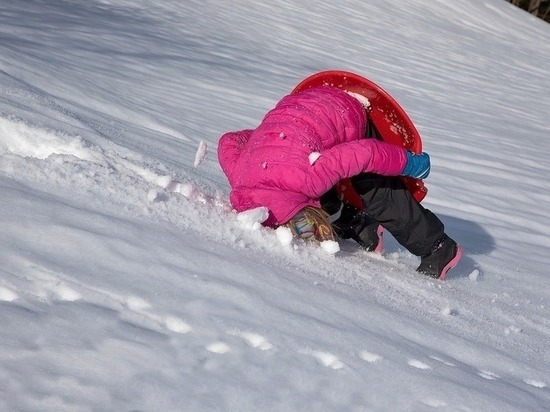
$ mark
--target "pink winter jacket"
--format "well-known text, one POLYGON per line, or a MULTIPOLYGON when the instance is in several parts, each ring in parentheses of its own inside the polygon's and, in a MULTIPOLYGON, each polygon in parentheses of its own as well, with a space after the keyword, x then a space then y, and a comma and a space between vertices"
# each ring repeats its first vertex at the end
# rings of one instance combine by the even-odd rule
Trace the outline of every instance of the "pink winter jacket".
POLYGON ((256 129, 226 133, 220 139, 218 149, 219 162, 231 185, 230 201, 233 207, 239 212, 262 206, 267 207, 270 213, 263 225, 276 226, 288 222, 295 214, 308 205, 320 208, 320 197, 342 179, 366 172, 392 176, 400 174, 406 165, 406 150, 374 139, 364 139, 367 119, 365 109, 359 101, 340 89, 326 86, 310 89, 284 97, 265 117, 256 129))

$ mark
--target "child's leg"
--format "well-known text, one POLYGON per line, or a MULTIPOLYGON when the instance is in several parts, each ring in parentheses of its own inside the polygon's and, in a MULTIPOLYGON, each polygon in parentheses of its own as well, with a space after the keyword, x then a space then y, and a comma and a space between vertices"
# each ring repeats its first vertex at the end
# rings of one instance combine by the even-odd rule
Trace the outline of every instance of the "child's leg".
POLYGON ((444 226, 437 216, 415 200, 398 177, 388 177, 365 173, 351 178, 354 188, 365 201, 367 214, 379 223, 394 236, 397 241, 414 255, 422 256, 430 252, 434 244, 444 236, 444 226))

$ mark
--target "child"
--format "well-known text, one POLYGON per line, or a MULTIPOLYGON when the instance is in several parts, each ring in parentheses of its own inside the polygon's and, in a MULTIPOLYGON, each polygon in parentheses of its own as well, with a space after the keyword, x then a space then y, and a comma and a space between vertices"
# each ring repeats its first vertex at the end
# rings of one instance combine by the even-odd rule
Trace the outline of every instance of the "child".
POLYGON ((391 233, 399 243, 422 259, 418 271, 435 278, 443 279, 449 269, 456 265, 461 256, 461 248, 445 234, 443 223, 432 213, 414 199, 397 176, 407 176, 422 179, 428 176, 430 169, 430 159, 426 153, 416 155, 400 147, 372 138, 365 138, 368 124, 367 114, 361 102, 351 95, 335 87, 324 86, 309 89, 284 97, 264 118, 256 129, 225 133, 220 140, 218 150, 219 162, 231 185, 230 201, 238 212, 264 206, 270 211, 264 225, 273 227, 288 225, 296 236, 320 240, 333 239, 333 229, 340 237, 354 238, 368 250, 379 251, 381 244, 380 224, 391 233), (361 211, 343 205, 333 187, 343 178, 351 178, 351 184, 364 201, 365 209, 361 211), (333 225, 329 224, 328 214, 336 214, 333 225))

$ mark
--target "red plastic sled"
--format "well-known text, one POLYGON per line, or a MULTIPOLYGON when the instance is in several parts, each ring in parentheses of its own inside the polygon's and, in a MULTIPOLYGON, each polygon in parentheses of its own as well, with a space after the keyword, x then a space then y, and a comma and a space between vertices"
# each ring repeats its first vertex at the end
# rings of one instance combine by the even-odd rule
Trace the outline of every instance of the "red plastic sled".
MULTIPOLYGON (((414 125, 406 113, 396 101, 383 89, 368 79, 350 72, 335 70, 317 72, 306 78, 293 89, 292 94, 311 87, 328 86, 337 87, 350 92, 357 93, 367 98, 370 102, 369 117, 384 141, 401 146, 413 152, 418 153, 422 152, 422 140, 414 125)), ((404 177, 402 179, 413 196, 419 202, 423 200, 427 193, 427 189, 422 180, 404 177)), ((339 188, 345 199, 351 203, 362 208, 362 202, 358 195, 354 192, 347 178, 340 183, 339 188)))

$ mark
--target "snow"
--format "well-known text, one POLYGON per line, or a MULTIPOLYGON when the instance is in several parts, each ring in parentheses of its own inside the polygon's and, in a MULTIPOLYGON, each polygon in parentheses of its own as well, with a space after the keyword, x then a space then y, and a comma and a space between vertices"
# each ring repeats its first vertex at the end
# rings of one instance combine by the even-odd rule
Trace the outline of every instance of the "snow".
POLYGON ((330 254, 335 254, 340 251, 340 247, 338 241, 330 240, 327 240, 320 242, 320 247, 325 251, 330 254))
POLYGON ((194 167, 199 167, 202 162, 206 156, 207 150, 207 144, 203 141, 201 141, 197 150, 195 158, 194 167))
POLYGON ((351 91, 346 91, 347 93, 359 101, 365 109, 369 109, 371 105, 370 106, 370 102, 367 97, 364 96, 358 93, 350 92, 351 91))
POLYGON ((23 1, 0 4, 0 383, 0 410, 11 411, 232 411, 434 411, 549 411, 550 399, 550 262, 549 171, 550 43, 550 26, 502 0, 322 1, 228 2, 157 0, 23 1), (228 184, 216 160, 217 141, 224 132, 255 127, 267 110, 311 73, 334 68, 357 72, 375 81, 399 101, 417 126, 433 162, 424 204, 443 219, 447 232, 464 246, 464 258, 442 283, 416 274, 417 260, 385 233, 385 251, 379 256, 358 250, 351 241, 340 242, 336 253, 290 239, 287 232, 261 227, 262 212, 244 219, 230 208, 228 184))
POLYGON ((311 165, 313 165, 318 159, 321 155, 319 152, 311 152, 308 157, 309 163, 311 165))

